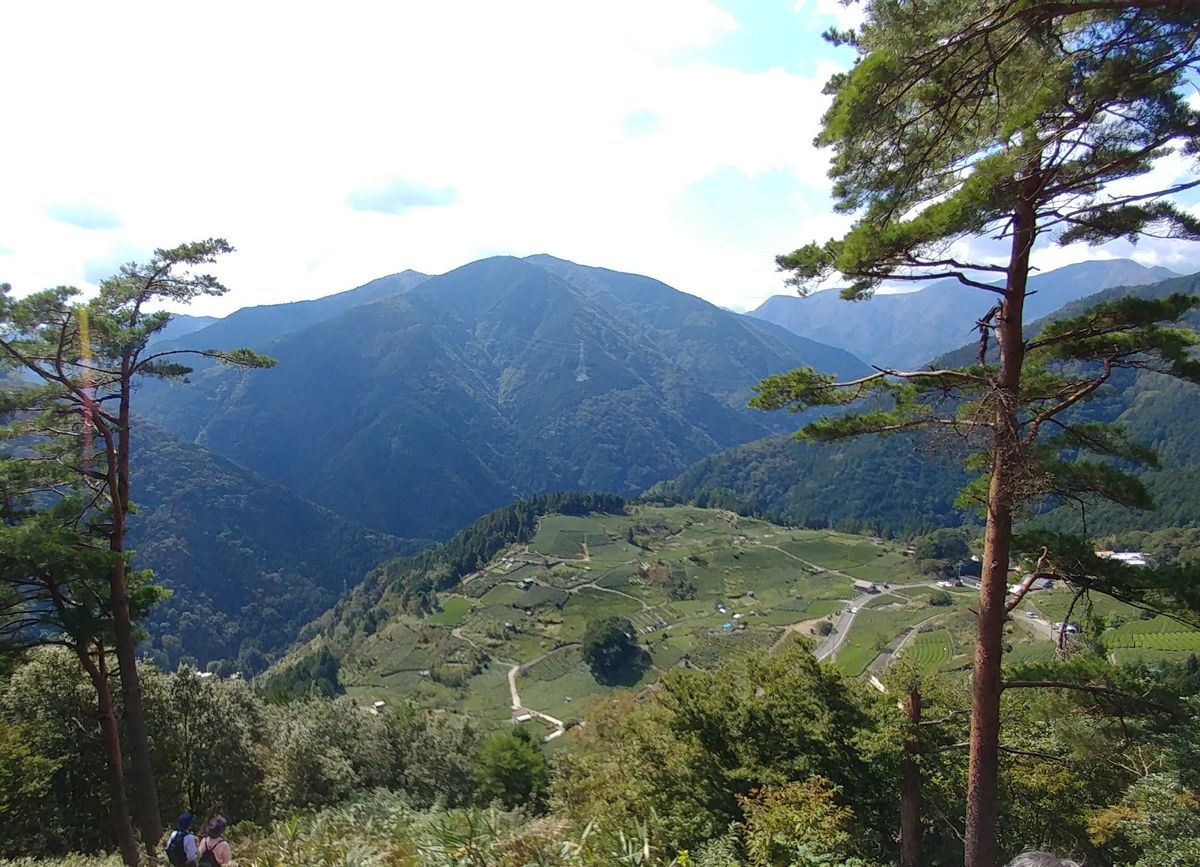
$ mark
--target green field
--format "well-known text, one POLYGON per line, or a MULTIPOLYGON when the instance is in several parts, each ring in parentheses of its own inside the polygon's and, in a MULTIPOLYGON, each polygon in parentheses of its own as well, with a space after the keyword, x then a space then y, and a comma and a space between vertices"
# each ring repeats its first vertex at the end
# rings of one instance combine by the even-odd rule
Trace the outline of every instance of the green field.
MULTIPOLYGON (((523 705, 561 719, 579 715, 588 700, 611 689, 594 681, 577 647, 589 622, 608 616, 628 617, 650 664, 632 686, 650 684, 669 669, 682 664, 711 670, 729 656, 773 647, 788 626, 838 614, 854 597, 854 578, 897 584, 916 579, 911 561, 897 543, 829 531, 791 529, 727 512, 690 507, 632 506, 626 515, 544 516, 532 541, 500 552, 492 562, 440 597, 440 610, 422 618, 399 613, 371 635, 359 637, 341 669, 349 693, 367 699, 411 699, 426 707, 471 712, 488 724, 502 724, 512 713, 505 675, 512 665, 524 665, 516 679, 523 705), (452 676, 481 663, 482 671, 461 684, 452 676)), ((928 588, 897 588, 872 599, 855 621, 834 661, 846 673, 859 676, 889 643, 936 615, 938 627, 914 638, 906 650, 924 671, 961 663, 954 650, 963 645, 955 616, 974 596, 954 593, 954 606, 931 608, 928 588)))
MULTIPOLYGON (((1071 614, 1071 620, 1081 624, 1088 618, 1089 613, 1104 617, 1110 621, 1132 621, 1140 619, 1140 612, 1135 608, 1101 594, 1097 593, 1083 597, 1075 606, 1071 614)), ((1022 607, 1031 607, 1042 613, 1046 618, 1053 622, 1062 621, 1066 616, 1074 595, 1073 591, 1063 586, 1050 590, 1040 590, 1031 592, 1027 597, 1022 607)))
MULTIPOLYGON (((924 593, 915 598, 883 593, 871 601, 856 617, 849 633, 834 659, 835 666, 850 676, 859 676, 895 640, 904 635, 910 628, 936 617, 939 623, 945 618, 952 618, 955 613, 963 611, 971 600, 966 594, 954 594, 951 606, 932 606, 927 603, 928 595, 924 593)), ((919 636, 912 641, 920 641, 919 636)))
POLYGON ((426 622, 439 625, 454 626, 461 624, 473 607, 470 600, 461 596, 445 595, 440 600, 442 610, 426 618, 426 622))
POLYGON ((935 672, 952 661, 955 654, 955 646, 949 631, 945 629, 932 629, 918 634, 907 644, 903 652, 903 658, 911 662, 923 673, 935 672))
POLYGON ((522 676, 539 681, 551 681, 560 678, 579 665, 582 660, 581 650, 574 646, 567 646, 557 650, 530 665, 522 671, 522 676))
POLYGON ((1172 660, 1183 659, 1192 654, 1200 654, 1200 632, 1164 616, 1158 616, 1151 620, 1142 620, 1126 623, 1104 634, 1104 644, 1119 662, 1139 662, 1150 663, 1161 660, 1172 660))

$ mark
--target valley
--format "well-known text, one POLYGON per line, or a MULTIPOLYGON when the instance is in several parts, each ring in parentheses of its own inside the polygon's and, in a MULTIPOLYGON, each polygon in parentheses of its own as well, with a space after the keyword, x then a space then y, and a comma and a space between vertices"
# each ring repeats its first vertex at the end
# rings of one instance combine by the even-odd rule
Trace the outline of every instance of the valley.
MULTIPOLYGON (((904 544, 866 536, 784 527, 725 511, 681 506, 630 505, 628 514, 550 515, 543 517, 531 542, 507 546, 487 563, 438 596, 439 610, 424 616, 397 615, 342 653, 340 678, 348 694, 365 705, 413 700, 430 709, 469 714, 492 725, 514 718, 540 720, 552 735, 582 718, 589 703, 616 690, 647 691, 671 667, 712 670, 724 660, 749 651, 775 652, 797 636, 810 643, 815 655, 851 677, 878 675, 897 659, 913 664, 924 674, 962 672, 971 662, 976 592, 970 587, 940 588, 935 577, 922 574, 904 544), (616 682, 601 683, 591 672, 579 648, 588 622, 610 616, 627 618, 645 655, 616 682), (875 590, 857 590, 854 582, 868 582, 875 590)), ((1183 627, 1169 633, 1124 604, 1103 599, 1095 609, 1106 616, 1112 648, 1138 647, 1139 659, 1164 658, 1200 639, 1200 633, 1183 627)), ((1036 618, 1014 617, 1008 631, 1008 652, 1014 662, 1049 661, 1055 655, 1050 621, 1064 617, 1072 594, 1065 590, 1039 590, 1028 598, 1036 618)))
POLYGON ((1200 867, 1200 244, 1200 38, 1194 0, 762 1, 678 0, 672 3, 358 4, 231 9, 2 6, 10 87, 0 292, 0 867, 785 867, 1200 867))

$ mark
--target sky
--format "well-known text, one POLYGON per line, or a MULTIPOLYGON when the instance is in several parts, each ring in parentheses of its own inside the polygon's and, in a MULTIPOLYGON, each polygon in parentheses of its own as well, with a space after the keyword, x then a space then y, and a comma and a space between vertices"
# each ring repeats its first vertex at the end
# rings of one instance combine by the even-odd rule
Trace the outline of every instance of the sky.
MULTIPOLYGON (((192 306, 195 313, 222 315, 239 307, 323 296, 408 268, 436 275, 484 256, 548 253, 577 262, 646 274, 724 306, 743 311, 786 289, 774 255, 843 232, 851 218, 832 213, 825 154, 811 145, 827 102, 821 88, 831 74, 850 65, 854 53, 825 44, 821 31, 856 24, 859 9, 830 0, 496 0, 419 2, 158 2, 10 3, 0 6, 3 148, 0 170, 0 278, 21 293, 62 283, 90 288, 123 263, 184 241, 223 236, 238 249, 212 269, 231 292, 192 306)), ((1200 270, 1200 245, 1150 243, 1102 248, 1042 248, 1034 262, 1046 269, 1089 258, 1128 256, 1184 272, 1200 270)), ((1172 159, 1157 174, 1172 180, 1188 168, 1172 159)))

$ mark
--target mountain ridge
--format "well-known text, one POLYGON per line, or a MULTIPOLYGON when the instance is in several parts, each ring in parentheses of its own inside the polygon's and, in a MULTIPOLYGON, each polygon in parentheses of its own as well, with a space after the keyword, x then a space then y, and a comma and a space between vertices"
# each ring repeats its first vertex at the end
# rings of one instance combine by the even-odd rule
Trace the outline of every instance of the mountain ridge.
MULTIPOLYGON (((969 340, 974 322, 985 314, 994 302, 987 293, 967 287, 952 278, 935 282, 915 292, 876 295, 865 302, 847 302, 840 298, 836 289, 818 291, 804 298, 794 295, 774 295, 746 315, 768 321, 810 337, 819 334, 823 340, 843 347, 872 364, 903 369, 913 369, 969 340)), ((1030 292, 1025 303, 1028 322, 1047 316, 1069 303, 1105 289, 1123 285, 1145 285, 1179 276, 1165 267, 1147 267, 1128 259, 1086 261, 1029 277, 1030 292)))
POLYGON ((137 567, 154 569, 158 581, 174 595, 154 608, 148 619, 151 636, 150 653, 171 669, 187 658, 202 666, 210 660, 242 656, 252 674, 254 663, 284 648, 302 625, 321 613, 374 566, 393 556, 415 550, 420 544, 369 531, 289 490, 193 444, 184 442, 154 423, 139 418, 136 428, 136 458, 132 466, 131 486, 138 509, 131 522, 128 539, 137 567))
MULTIPOLYGON (((867 436, 831 443, 801 442, 788 437, 765 438, 701 459, 674 479, 651 488, 650 497, 759 513, 784 522, 851 530, 863 528, 908 534, 938 526, 951 526, 974 520, 968 512, 954 508, 956 493, 969 478, 949 437, 923 433, 905 433, 888 436, 867 436)), ((1087 526, 1094 533, 1200 524, 1200 500, 1193 493, 1200 484, 1200 452, 1189 432, 1200 424, 1200 388, 1147 371, 1115 378, 1107 393, 1082 408, 1091 419, 1125 423, 1133 437, 1158 451, 1164 469, 1139 473, 1159 507, 1151 512, 1126 509, 1103 503, 1088 505, 1087 526)), ((1172 292, 1200 293, 1200 273, 1138 287, 1113 287, 1066 305, 1052 316, 1028 324, 1029 334, 1057 315, 1076 315, 1094 304, 1126 294, 1157 298, 1172 292)), ((969 343, 930 362, 938 368, 974 363, 979 347, 969 343)), ((1083 522, 1077 513, 1061 507, 1038 520, 1082 531, 1083 522)), ((1186 320, 1191 327, 1200 329, 1200 313, 1193 312, 1186 320)))
POLYGON ((608 489, 632 494, 723 447, 781 429, 781 423, 744 408, 752 384, 769 374, 812 362, 841 375, 857 375, 868 368, 848 353, 754 322, 652 280, 554 260, 554 269, 512 257, 494 257, 465 265, 373 303, 358 305, 254 347, 280 361, 274 370, 248 372, 217 368, 199 369, 185 389, 148 385, 138 399, 138 410, 192 440, 369 527, 405 537, 445 537, 478 515, 520 496, 563 490, 608 489), (629 285, 653 292, 656 298, 630 296, 629 285))
POLYGON ((256 348, 289 332, 302 329, 351 308, 408 291, 428 279, 428 275, 410 269, 372 280, 357 287, 314 299, 244 307, 201 327, 174 336, 172 326, 178 320, 192 317, 175 315, 158 340, 175 348, 202 349, 217 347, 225 348, 246 346, 256 348))

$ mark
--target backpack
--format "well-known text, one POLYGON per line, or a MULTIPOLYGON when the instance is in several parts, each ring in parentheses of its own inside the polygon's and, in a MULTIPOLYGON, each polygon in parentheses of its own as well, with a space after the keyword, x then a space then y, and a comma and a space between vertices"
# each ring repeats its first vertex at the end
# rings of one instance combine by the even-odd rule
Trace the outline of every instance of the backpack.
POLYGON ((184 844, 187 833, 176 830, 172 833, 165 850, 168 862, 175 867, 186 867, 187 863, 184 844))
POLYGON ((217 859, 215 853, 215 847, 225 840, 223 838, 219 838, 216 843, 211 844, 211 848, 206 848, 204 852, 199 854, 197 864, 201 867, 221 867, 220 863, 217 859))

